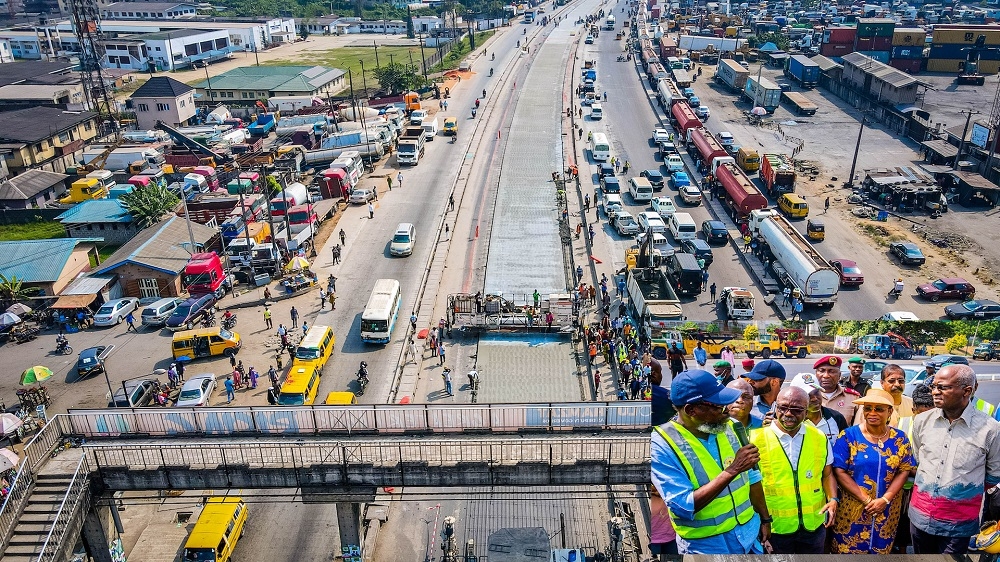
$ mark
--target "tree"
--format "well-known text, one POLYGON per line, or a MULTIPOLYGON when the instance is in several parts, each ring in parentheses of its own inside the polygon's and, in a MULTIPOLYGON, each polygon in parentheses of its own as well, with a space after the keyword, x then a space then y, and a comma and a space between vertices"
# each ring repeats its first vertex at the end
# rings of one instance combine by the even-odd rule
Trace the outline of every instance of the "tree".
POLYGON ((790 43, 788 36, 784 34, 776 32, 768 32, 752 36, 749 41, 752 48, 759 48, 769 42, 775 44, 779 50, 787 50, 790 43))
POLYGON ((140 228, 145 229, 157 223, 167 214, 173 211, 179 201, 178 197, 164 186, 155 184, 148 184, 120 197, 121 202, 140 228))
POLYGON ((757 341, 760 335, 758 327, 754 323, 746 326, 743 333, 743 339, 746 341, 757 341))
POLYGON ((382 66, 374 70, 375 75, 382 89, 390 93, 394 93, 408 90, 417 87, 421 81, 421 77, 416 74, 413 69, 405 65, 398 63, 390 63, 392 64, 382 66))
POLYGON ((0 273, 0 300, 1 306, 5 309, 16 302, 22 301, 39 292, 39 288, 28 288, 23 286, 23 282, 15 276, 7 277, 0 273))
POLYGON ((947 352, 952 353, 958 350, 963 348, 968 345, 968 338, 963 334, 956 334, 947 340, 945 347, 947 352))

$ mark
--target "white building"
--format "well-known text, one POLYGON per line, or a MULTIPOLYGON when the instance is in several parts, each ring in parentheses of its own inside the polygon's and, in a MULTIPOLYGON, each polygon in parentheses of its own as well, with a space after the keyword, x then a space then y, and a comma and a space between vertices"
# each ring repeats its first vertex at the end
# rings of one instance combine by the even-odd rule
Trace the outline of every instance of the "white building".
POLYGON ((434 30, 444 28, 444 22, 440 17, 434 16, 424 16, 422 17, 413 17, 412 20, 414 33, 420 33, 427 34, 434 30))
POLYGON ((360 33, 398 34, 405 34, 407 30, 406 22, 401 20, 375 20, 373 21, 361 21, 360 26, 360 33))
POLYGON ((14 58, 13 53, 11 49, 10 41, 7 39, 0 38, 0 63, 4 63, 13 62, 14 58))
POLYGON ((102 19, 145 19, 162 20, 190 18, 197 16, 197 5, 192 3, 141 2, 116 2, 106 5, 100 9, 102 19))
POLYGON ((235 50, 230 43, 230 32, 225 29, 182 29, 134 36, 131 38, 140 40, 144 43, 149 56, 158 70, 167 71, 190 67, 196 62, 220 60, 229 57, 231 52, 235 50))

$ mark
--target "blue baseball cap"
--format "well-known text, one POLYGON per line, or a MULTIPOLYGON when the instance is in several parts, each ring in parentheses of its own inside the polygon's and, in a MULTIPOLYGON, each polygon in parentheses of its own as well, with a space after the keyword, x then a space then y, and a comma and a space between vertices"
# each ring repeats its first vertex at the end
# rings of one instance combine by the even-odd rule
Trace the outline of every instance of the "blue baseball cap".
POLYGON ((742 394, 739 390, 731 389, 721 385, 715 375, 704 370, 698 369, 682 371, 673 380, 670 387, 670 398, 672 403, 678 407, 699 402, 706 402, 719 405, 728 405, 741 398, 742 394))
POLYGON ((755 381, 760 381, 770 377, 779 379, 784 381, 786 377, 786 372, 784 367, 776 361, 768 359, 754 366, 751 371, 743 375, 743 376, 755 381))

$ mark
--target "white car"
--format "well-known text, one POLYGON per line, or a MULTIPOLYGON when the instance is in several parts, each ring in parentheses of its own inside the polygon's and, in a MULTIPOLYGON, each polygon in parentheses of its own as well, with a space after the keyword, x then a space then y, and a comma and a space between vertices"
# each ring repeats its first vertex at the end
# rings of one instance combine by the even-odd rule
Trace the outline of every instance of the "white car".
POLYGON ((196 375, 185 380, 175 403, 175 407, 190 407, 209 406, 212 393, 216 390, 217 384, 217 375, 210 373, 196 375))
POLYGON ((410 115, 410 124, 418 126, 422 125, 423 121, 427 118, 428 114, 426 110, 413 110, 410 115))
POLYGON ((638 214, 638 223, 643 232, 648 232, 651 228, 654 233, 664 233, 666 230, 666 225, 664 221, 657 212, 645 211, 638 214))
POLYGON ((108 326, 120 324, 128 314, 136 311, 139 307, 139 301, 135 298, 123 298, 110 301, 103 305, 94 316, 94 326, 108 326))
POLYGON ((622 200, 620 194, 611 193, 604 195, 603 204, 604 210, 609 219, 613 217, 616 213, 620 212, 625 208, 622 200))
POLYGON ((612 219, 613 226, 615 227, 619 234, 626 235, 634 235, 640 232, 640 227, 632 215, 626 211, 618 211, 612 219))
POLYGON ((663 128, 655 128, 652 135, 653 141, 658 144, 664 142, 669 142, 669 134, 667 130, 663 128))
POLYGON ((679 190, 681 199, 686 204, 694 206, 700 205, 702 200, 702 194, 700 190, 693 185, 682 186, 679 190))
POLYGON ((671 153, 664 158, 664 162, 669 172, 680 171, 684 171, 684 164, 682 159, 680 155, 676 153, 671 153))
POLYGON ((657 197, 652 200, 651 205, 652 210, 656 212, 663 220, 667 220, 672 215, 676 212, 676 208, 671 197, 657 197))
POLYGON ((349 200, 351 204, 364 204, 375 199, 375 194, 373 188, 356 188, 351 193, 349 200))
POLYGON ((710 116, 710 112, 709 107, 704 105, 700 105, 695 111, 696 115, 702 120, 707 120, 710 116))
POLYGON ((717 134, 720 143, 723 147, 727 147, 733 145, 735 141, 733 135, 727 131, 723 131, 717 134))

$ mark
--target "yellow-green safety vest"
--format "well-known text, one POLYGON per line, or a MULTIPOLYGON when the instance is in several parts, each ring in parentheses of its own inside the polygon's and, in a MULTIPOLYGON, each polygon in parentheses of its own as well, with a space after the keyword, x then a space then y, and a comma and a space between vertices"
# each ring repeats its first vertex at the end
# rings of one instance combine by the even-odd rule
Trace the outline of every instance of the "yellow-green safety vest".
MULTIPOLYGON (((897 426, 898 429, 906 434, 907 438, 912 442, 912 428, 914 417, 912 416, 908 416, 899 419, 897 426)), ((911 471, 903 487, 904 490, 909 490, 913 488, 915 478, 912 471, 911 471)))
POLYGON ((983 412, 992 417, 996 409, 994 405, 981 399, 977 398, 975 404, 976 409, 983 412))
POLYGON ((804 432, 797 462, 797 469, 793 471, 789 459, 776 434, 769 428, 758 429, 751 432, 750 441, 759 448, 763 490, 772 519, 771 532, 782 535, 792 534, 802 528, 808 531, 816 531, 824 522, 825 514, 819 512, 828 501, 823 484, 823 471, 826 466, 828 449, 826 435, 811 424, 802 424, 799 430, 804 432))
MULTIPOLYGON (((687 540, 700 539, 723 534, 750 521, 754 514, 750 499, 750 483, 746 472, 741 472, 728 487, 706 506, 695 513, 693 519, 681 518, 670 509, 671 518, 677 535, 687 540)), ((740 445, 730 420, 728 430, 721 434, 709 436, 715 440, 724 466, 719 464, 700 440, 679 423, 672 421, 655 428, 657 432, 661 435, 677 456, 689 477, 693 490, 706 485, 719 475, 735 458, 735 454, 740 445)))

